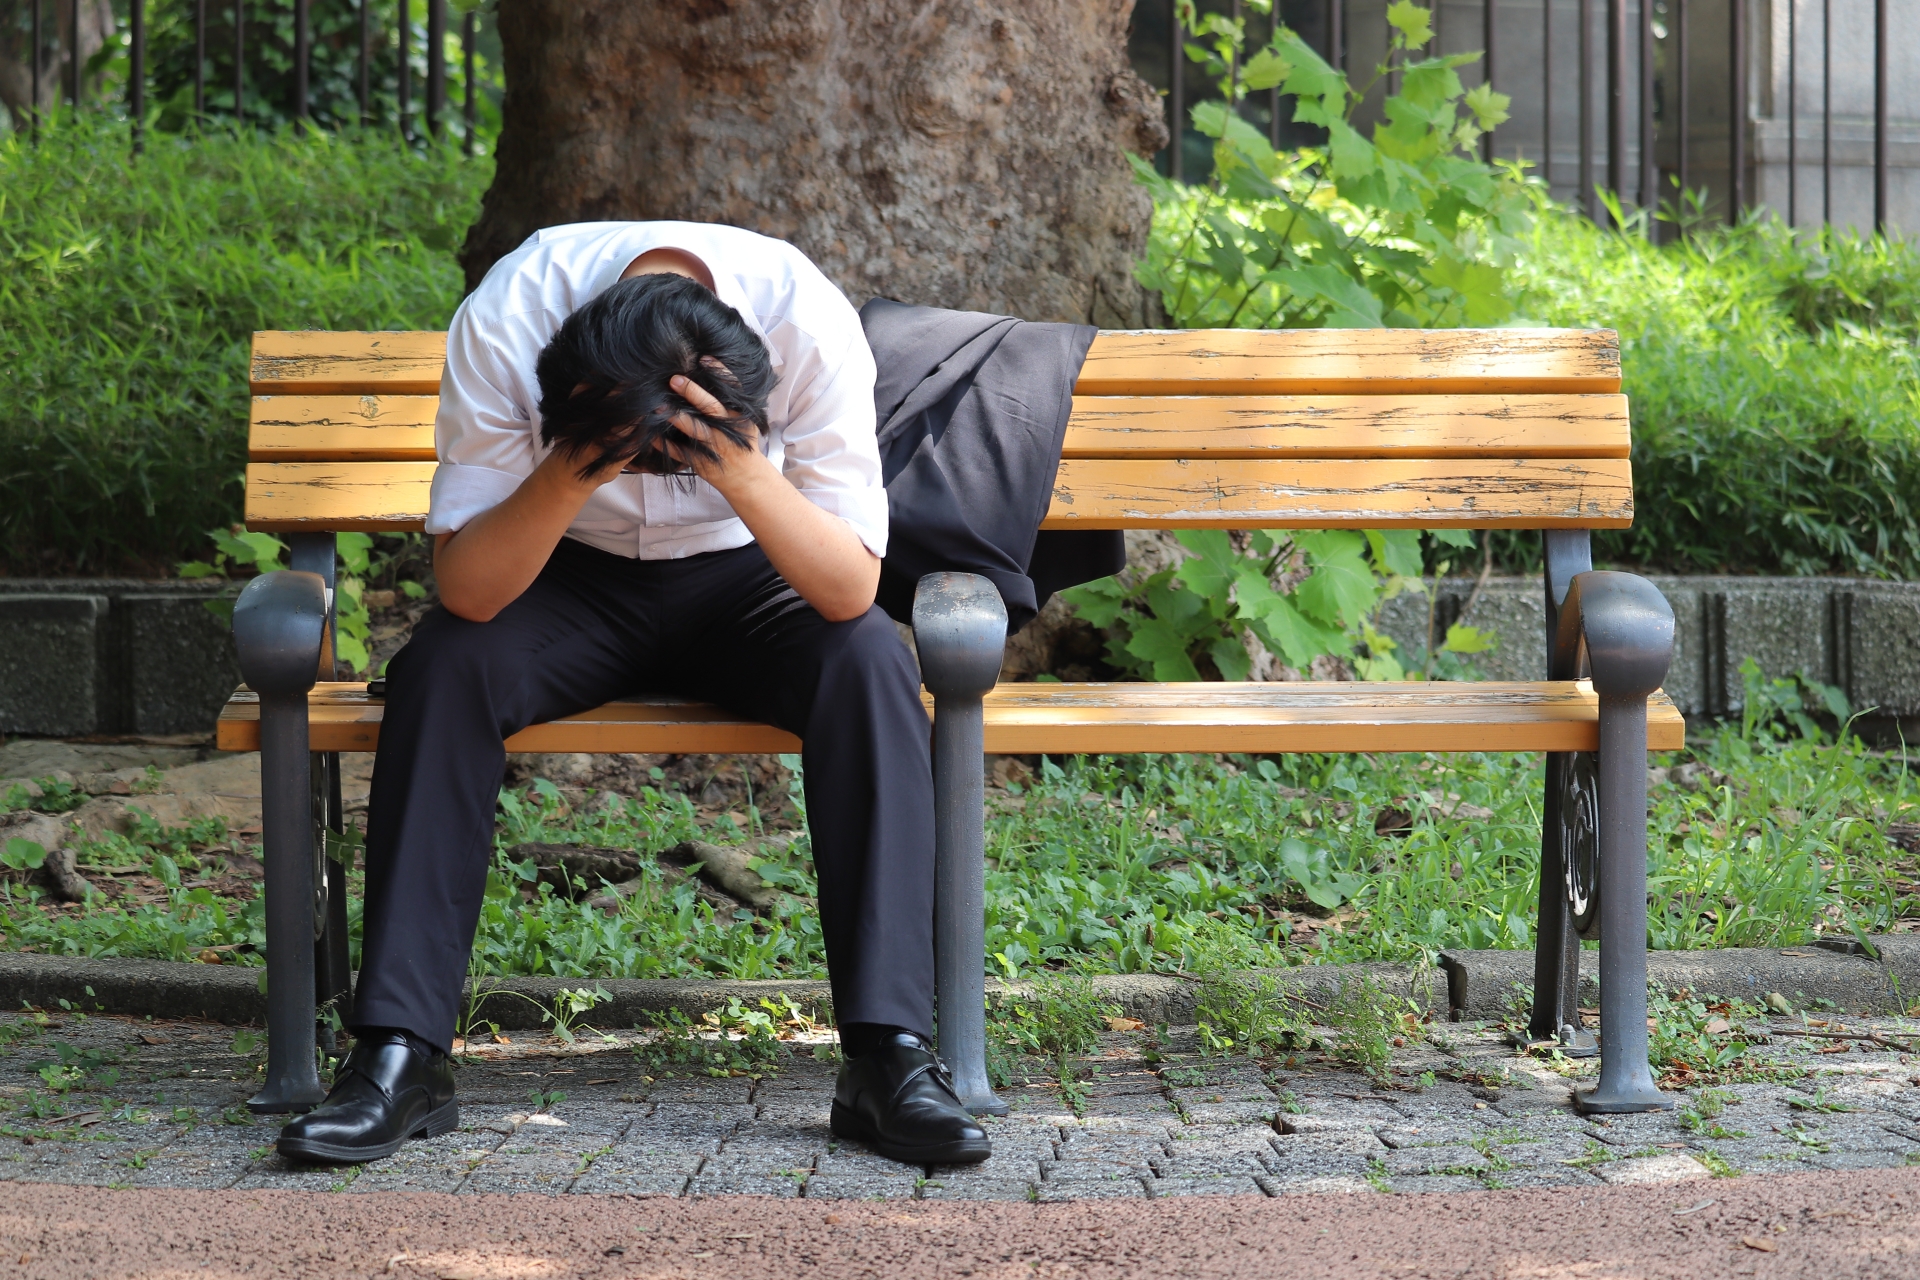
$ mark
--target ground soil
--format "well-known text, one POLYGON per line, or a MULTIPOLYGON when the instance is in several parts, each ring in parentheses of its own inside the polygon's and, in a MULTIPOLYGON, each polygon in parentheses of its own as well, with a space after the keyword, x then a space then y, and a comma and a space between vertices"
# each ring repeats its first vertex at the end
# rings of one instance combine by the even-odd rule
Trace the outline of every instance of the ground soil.
POLYGON ((997 1204, 833 1204, 734 1196, 707 1200, 389 1194, 346 1197, 311 1193, 108 1190, 19 1184, 0 1189, 0 1269, 14 1275, 54 1278, 428 1276, 445 1278, 595 1276, 737 1280, 741 1277, 1090 1277, 1448 1277, 1709 1277, 1743 1273, 1773 1277, 1909 1277, 1920 1271, 1920 1169, 1816 1174, 1680 1186, 1581 1188, 1415 1196, 1201 1197, 1155 1203, 997 1204))

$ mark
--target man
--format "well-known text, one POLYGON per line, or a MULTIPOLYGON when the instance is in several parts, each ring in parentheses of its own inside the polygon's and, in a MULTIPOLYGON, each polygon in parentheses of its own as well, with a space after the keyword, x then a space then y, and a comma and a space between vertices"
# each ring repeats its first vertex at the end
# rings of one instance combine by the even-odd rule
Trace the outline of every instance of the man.
POLYGON ((389 666, 386 709, 369 806, 364 958, 355 1000, 355 1045, 324 1104, 284 1128, 278 1150, 293 1159, 371 1161, 458 1124, 449 1050, 487 870, 505 738, 520 729, 644 690, 692 696, 773 723, 802 737, 822 924, 846 1064, 835 1087, 832 1130, 895 1159, 921 1164, 981 1161, 990 1147, 932 1054, 932 801, 928 733, 913 659, 874 600, 887 534, 887 504, 875 440, 874 365, 856 314, 835 287, 792 246, 734 228, 688 223, 594 223, 543 230, 495 266, 452 320, 436 433, 438 460, 428 521, 441 600, 389 666))

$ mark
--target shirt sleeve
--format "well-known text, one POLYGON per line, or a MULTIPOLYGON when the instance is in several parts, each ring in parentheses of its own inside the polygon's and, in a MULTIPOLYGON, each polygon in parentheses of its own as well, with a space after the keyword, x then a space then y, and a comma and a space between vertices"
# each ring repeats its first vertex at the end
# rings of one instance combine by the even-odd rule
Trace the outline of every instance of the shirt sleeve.
POLYGON ((433 477, 427 531, 430 535, 454 532, 513 493, 537 465, 535 426, 529 404, 528 369, 517 368, 511 356, 517 329, 527 326, 523 316, 505 320, 500 333, 483 333, 464 304, 449 327, 447 356, 435 426, 436 452, 439 462, 433 477))
POLYGON ((785 373, 791 381, 787 403, 789 417, 783 432, 783 474, 812 503, 845 521, 875 557, 884 557, 887 548, 888 508, 876 438, 875 363, 856 320, 849 334, 836 335, 838 350, 825 351, 808 336, 792 344, 785 373))

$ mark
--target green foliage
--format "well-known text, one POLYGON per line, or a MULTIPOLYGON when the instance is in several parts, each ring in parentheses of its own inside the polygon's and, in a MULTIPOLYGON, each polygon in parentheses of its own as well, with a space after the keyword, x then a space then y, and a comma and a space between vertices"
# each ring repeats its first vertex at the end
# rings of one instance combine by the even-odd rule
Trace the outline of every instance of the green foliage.
MULTIPOLYGON (((400 593, 413 600, 424 598, 428 592, 419 582, 398 576, 403 567, 422 556, 426 540, 419 534, 382 534, 377 537, 357 532, 335 534, 338 569, 334 606, 336 616, 335 657, 356 675, 364 674, 370 665, 371 616, 364 597, 370 581, 391 581, 400 593)), ((265 532, 250 532, 238 525, 229 530, 210 530, 208 536, 216 548, 213 561, 186 561, 177 566, 178 576, 184 579, 226 578, 243 569, 250 576, 286 568, 287 546, 280 538, 265 532)), ((230 619, 242 582, 236 582, 205 606, 222 619, 230 619)))
POLYGON ((1136 273, 1143 284, 1158 291, 1178 327, 1434 327, 1499 324, 1515 312, 1511 270, 1539 200, 1513 164, 1487 165, 1473 153, 1481 134, 1507 118, 1508 98, 1483 85, 1468 93, 1457 75, 1477 54, 1416 58, 1432 38, 1429 13, 1403 0, 1389 7, 1390 43, 1372 83, 1357 90, 1293 31, 1278 26, 1269 45, 1244 59, 1244 24, 1217 14, 1198 15, 1192 0, 1178 0, 1183 25, 1200 40, 1186 48, 1219 82, 1223 100, 1197 104, 1191 112, 1195 129, 1214 140, 1214 180, 1205 188, 1190 188, 1160 176, 1141 158, 1132 158, 1137 177, 1154 195, 1156 213, 1147 257, 1136 273), (1296 121, 1326 129, 1325 145, 1279 153, 1231 108, 1252 91, 1274 88, 1294 99, 1296 121), (1399 80, 1369 138, 1352 121, 1361 102, 1390 74, 1399 80))
POLYGON ((1091 1054, 1099 1045, 1099 1034, 1108 1029, 1108 1019, 1122 1013, 1118 1005, 1101 997, 1084 974, 1051 974, 1040 977, 1027 992, 989 1002, 988 1043, 988 1071, 997 1088, 1015 1083, 1020 1074, 1018 1066, 1021 1054, 1046 1059, 1064 1095, 1077 1114, 1084 1100, 1073 1059, 1091 1054))
POLYGON ((462 157, 452 146, 416 150, 379 131, 153 134, 142 156, 130 154, 124 125, 89 114, 42 128, 37 147, 18 134, 0 137, 0 253, 11 266, 0 274, 0 572, 145 570, 198 554, 204 530, 229 527, 240 515, 248 402, 248 344, 255 329, 443 328, 463 290, 451 252, 474 217, 492 162, 462 157))
MULTIPOLYGON (((1529 313, 1548 324, 1615 327, 1621 334, 1624 387, 1632 402, 1637 513, 1632 529, 1596 533, 1596 555, 1679 571, 1857 574, 1893 578, 1920 577, 1920 269, 1920 247, 1840 229, 1792 230, 1759 214, 1736 227, 1702 226, 1668 244, 1650 245, 1636 219, 1621 231, 1603 230, 1570 213, 1541 218, 1522 266, 1529 313)), ((1538 551, 1509 542, 1502 551, 1520 563, 1538 551)))
MULTIPOLYGON (((1371 625, 1381 603, 1406 590, 1423 591, 1421 534, 1414 531, 1255 532, 1244 535, 1206 529, 1175 532, 1188 557, 1147 577, 1114 576, 1059 593, 1081 618, 1107 631, 1108 662, 1130 674, 1157 681, 1247 680, 1260 649, 1300 671, 1325 654, 1351 658, 1362 679, 1403 680, 1409 671, 1393 654, 1394 644, 1371 625)), ((1433 658, 1455 662, 1440 671, 1458 673, 1458 655, 1486 650, 1490 639, 1471 627, 1454 626, 1433 658)), ((1439 545, 1471 545, 1471 534, 1444 529, 1430 535, 1439 545)), ((1435 662, 1422 654, 1417 676, 1435 673, 1435 662)))

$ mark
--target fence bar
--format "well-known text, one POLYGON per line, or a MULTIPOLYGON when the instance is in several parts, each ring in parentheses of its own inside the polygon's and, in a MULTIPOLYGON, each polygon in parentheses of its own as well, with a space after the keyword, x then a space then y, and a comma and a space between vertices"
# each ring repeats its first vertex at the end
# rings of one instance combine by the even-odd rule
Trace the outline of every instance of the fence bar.
POLYGON ((406 0, 400 0, 397 35, 398 63, 397 95, 400 132, 403 138, 410 138, 411 114, 410 18, 409 7, 406 0))
POLYGON ((130 0, 129 18, 130 26, 130 67, 129 100, 133 149, 137 155, 143 147, 143 123, 145 106, 146 48, 145 13, 145 0, 130 0))
MULTIPOLYGON (((1183 138, 1185 113, 1183 33, 1177 4, 1170 4, 1170 74, 1169 79, 1170 143, 1169 174, 1176 181, 1184 181, 1183 138)), ((1337 8, 1341 0, 1329 0, 1337 8)))
POLYGON ((1591 61, 1590 53, 1592 16, 1592 0, 1578 0, 1579 34, 1578 38, 1579 138, 1579 204, 1584 207, 1590 220, 1597 220, 1598 207, 1594 189, 1593 159, 1591 61))
POLYGON ((309 114, 310 33, 310 0, 294 0, 294 115, 296 119, 306 119, 309 114))
POLYGON ((1683 198, 1690 180, 1690 56, 1687 0, 1674 0, 1677 31, 1677 78, 1678 184, 1683 198))
POLYGON ((206 0, 194 0, 194 25, 195 55, 193 85, 194 99, 194 112, 197 120, 204 120, 206 114, 205 101, 206 35, 206 0))
POLYGON ((1874 227, 1876 234, 1885 234, 1887 219, 1888 139, 1888 15, 1887 0, 1875 0, 1874 145, 1874 227))
POLYGON ((1822 0, 1822 222, 1829 225, 1832 220, 1831 194, 1832 180, 1832 158, 1831 43, 1831 0, 1822 0))
POLYGON ((1607 184, 1616 200, 1624 199, 1626 179, 1626 0, 1607 0, 1608 144, 1607 184))
MULTIPOLYGON (((1496 54, 1496 0, 1483 0, 1483 39, 1484 43, 1483 82, 1491 86, 1495 76, 1496 54)), ((1494 130, 1490 127, 1483 136, 1484 158, 1489 164, 1494 158, 1494 130)), ((1436 3, 1436 12, 1440 6, 1436 3)))
POLYGON ((1551 195, 1553 176, 1552 116, 1553 102, 1553 11, 1556 0, 1543 0, 1543 55, 1542 62, 1543 84, 1542 138, 1543 148, 1542 171, 1551 195))
POLYGON ((359 52, 357 72, 357 92, 360 123, 366 126, 370 121, 371 4, 373 0, 359 0, 358 10, 359 26, 359 52))
POLYGON ((234 41, 234 108, 236 125, 244 122, 244 59, 245 49, 244 26, 244 0, 234 0, 233 9, 234 41))
POLYGON ((1344 9, 1343 0, 1328 0, 1328 62, 1336 71, 1345 71, 1344 27, 1344 9))
MULTIPOLYGON (((1653 0, 1640 0, 1639 45, 1639 123, 1640 164, 1639 183, 1641 208, 1651 211, 1658 206, 1658 178, 1654 97, 1656 62, 1653 29, 1653 0)), ((1649 239, 1653 234, 1653 223, 1648 223, 1649 239)))
POLYGON ((427 78, 426 122, 430 136, 439 138, 442 127, 442 118, 446 102, 446 75, 445 52, 447 8, 446 0, 428 0, 428 24, 426 56, 427 78))
POLYGON ((465 148, 468 154, 474 154, 477 125, 476 49, 477 39, 477 15, 474 10, 468 9, 463 16, 462 44, 464 83, 464 117, 466 125, 465 148))
POLYGON ((1788 120, 1789 128, 1788 151, 1789 174, 1788 211, 1788 226, 1797 226, 1797 16, 1798 0, 1787 0, 1788 46, 1788 120))
POLYGON ((44 45, 41 20, 41 0, 30 0, 30 113, 30 138, 37 141, 41 96, 41 74, 44 45))
POLYGON ((82 5, 78 0, 74 0, 68 52, 70 92, 71 103, 77 113, 81 103, 83 60, 80 53, 80 26, 82 5))
POLYGON ((1748 103, 1747 77, 1748 63, 1747 14, 1745 0, 1730 0, 1729 47, 1730 63, 1729 190, 1728 222, 1737 223, 1747 203, 1746 178, 1746 136, 1744 126, 1748 103))

